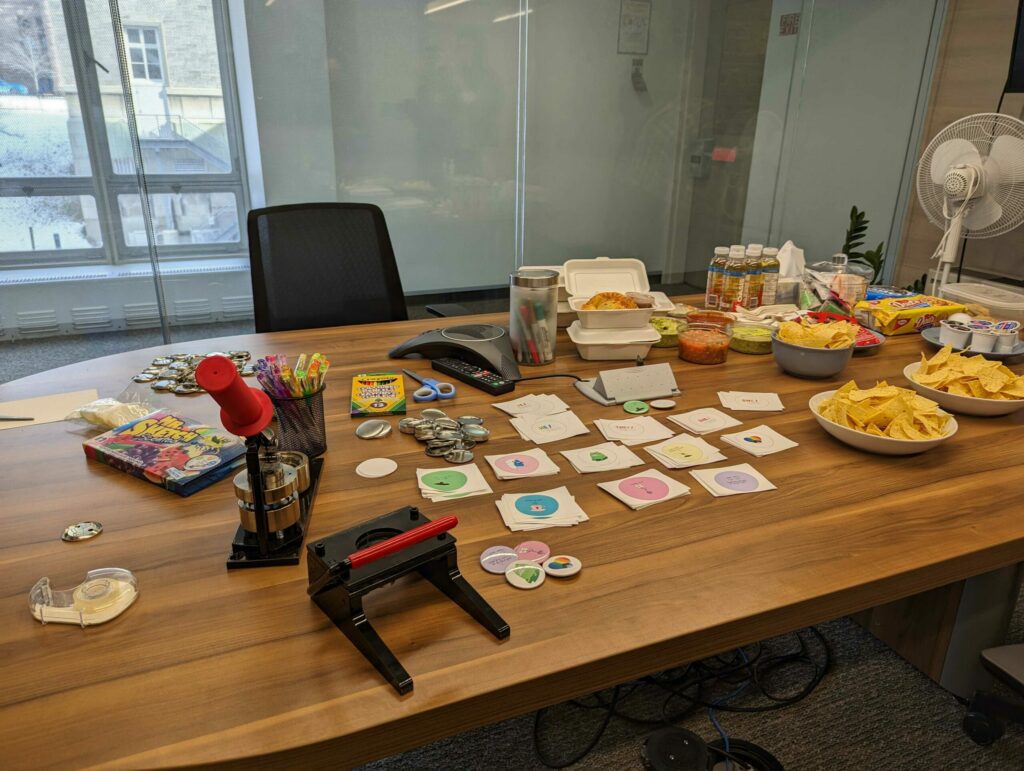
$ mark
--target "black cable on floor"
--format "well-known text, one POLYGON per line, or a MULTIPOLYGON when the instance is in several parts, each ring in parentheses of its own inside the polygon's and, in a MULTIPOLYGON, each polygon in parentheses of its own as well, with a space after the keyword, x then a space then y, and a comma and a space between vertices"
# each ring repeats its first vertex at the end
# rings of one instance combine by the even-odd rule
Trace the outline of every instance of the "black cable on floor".
POLYGON ((701 708, 724 712, 758 713, 780 709, 797 703, 811 694, 831 668, 831 650, 826 639, 816 627, 811 627, 794 633, 797 649, 777 654, 766 654, 760 643, 621 685, 614 687, 609 699, 599 692, 583 699, 573 699, 568 704, 579 709, 605 711, 601 723, 585 747, 566 760, 554 760, 542 748, 543 720, 551 708, 544 708, 535 713, 533 740, 535 753, 543 764, 551 768, 564 768, 580 761, 598 745, 613 717, 641 727, 650 727, 676 724, 701 708), (623 708, 623 703, 645 688, 657 688, 667 693, 658 719, 629 714, 623 708), (810 678, 795 693, 774 693, 769 681, 785 669, 793 666, 808 667, 810 678), (805 636, 805 631, 810 633, 820 649, 820 662, 816 660, 805 636), (729 699, 743 695, 745 702, 756 698, 760 703, 749 704, 730 703, 729 699), (715 686, 731 691, 727 696, 714 697, 715 686), (669 708, 679 699, 685 705, 674 712, 669 708))

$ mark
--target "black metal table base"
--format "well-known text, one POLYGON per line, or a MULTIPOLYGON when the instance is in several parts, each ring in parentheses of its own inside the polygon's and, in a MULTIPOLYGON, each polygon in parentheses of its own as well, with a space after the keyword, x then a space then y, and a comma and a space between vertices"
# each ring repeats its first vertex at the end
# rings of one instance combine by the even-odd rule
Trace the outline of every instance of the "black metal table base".
POLYGON ((295 524, 277 533, 271 533, 271 543, 267 555, 261 555, 257 534, 244 530, 240 525, 236 531, 232 545, 232 551, 227 560, 226 565, 228 569, 293 565, 299 564, 304 538, 308 528, 324 462, 323 458, 314 458, 309 461, 310 484, 306 491, 300 495, 300 518, 295 524))

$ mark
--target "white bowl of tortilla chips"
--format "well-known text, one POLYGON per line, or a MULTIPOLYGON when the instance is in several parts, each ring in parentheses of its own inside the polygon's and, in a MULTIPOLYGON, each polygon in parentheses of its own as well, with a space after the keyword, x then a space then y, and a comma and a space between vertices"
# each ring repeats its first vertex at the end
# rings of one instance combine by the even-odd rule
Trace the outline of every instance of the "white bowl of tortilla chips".
POLYGON ((885 455, 911 455, 934 448, 954 435, 958 428, 957 421, 935 402, 907 389, 888 385, 884 380, 871 389, 860 389, 854 381, 849 381, 840 389, 819 393, 811 398, 808 406, 821 426, 835 438, 858 449, 885 455))
POLYGON ((998 361, 988 360, 979 355, 967 356, 952 352, 951 346, 945 346, 929 359, 922 354, 922 361, 907 365, 903 371, 912 388, 922 395, 933 400, 946 409, 957 413, 978 416, 998 416, 1010 414, 1024 407, 1024 376, 1018 375, 998 361))

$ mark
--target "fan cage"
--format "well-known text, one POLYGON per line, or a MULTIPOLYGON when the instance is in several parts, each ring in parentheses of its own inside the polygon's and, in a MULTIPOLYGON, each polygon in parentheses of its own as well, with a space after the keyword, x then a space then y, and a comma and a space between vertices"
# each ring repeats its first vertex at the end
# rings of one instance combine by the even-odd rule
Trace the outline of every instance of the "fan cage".
MULTIPOLYGON (((943 209, 944 196, 943 185, 933 182, 931 175, 931 163, 936 150, 942 144, 953 139, 967 140, 974 145, 983 161, 988 158, 993 143, 999 136, 1012 136, 1024 142, 1024 121, 999 113, 980 113, 960 119, 950 124, 936 134, 923 153, 916 170, 916 184, 919 202, 930 222, 944 230, 948 225, 943 209)), ((964 227, 962 236, 973 238, 985 238, 997 236, 1016 228, 1024 219, 1024 156, 1019 163, 1009 168, 1000 167, 1003 172, 998 185, 988 187, 986 191, 1003 209, 1002 215, 993 223, 983 228, 971 229, 964 227)))

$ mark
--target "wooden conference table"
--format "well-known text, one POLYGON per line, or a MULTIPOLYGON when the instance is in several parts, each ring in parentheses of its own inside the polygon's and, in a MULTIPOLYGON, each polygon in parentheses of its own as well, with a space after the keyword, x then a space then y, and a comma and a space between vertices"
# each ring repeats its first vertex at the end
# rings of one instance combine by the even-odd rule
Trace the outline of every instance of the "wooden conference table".
MULTIPOLYGON (((956 438, 919 457, 883 457, 860 452, 833 440, 815 423, 806 406, 809 397, 842 381, 803 381, 778 373, 771 356, 731 355, 724 367, 681 363, 674 349, 654 349, 648 363, 670 362, 683 392, 676 411, 718 405, 717 390, 778 391, 787 409, 782 413, 737 413, 747 427, 765 422, 801 446, 760 460, 725 447, 731 462, 750 462, 779 488, 771 492, 715 499, 683 471, 668 472, 693 488, 690 496, 634 513, 595 486, 627 472, 579 476, 557 452, 603 441, 592 420, 627 417, 620 407, 603 408, 576 392, 569 378, 522 383, 515 393, 557 393, 592 427, 591 434, 544 446, 562 469, 556 477, 497 482, 481 455, 525 447, 487 394, 460 384, 450 413, 483 415, 494 436, 476 459, 495 494, 433 505, 419 498, 414 469, 439 466, 412 437, 395 432, 383 440, 360 441, 348 414, 349 376, 363 371, 430 370, 427 361, 389 362, 386 350, 438 322, 434 320, 222 338, 135 351, 57 369, 0 386, 0 401, 96 386, 102 396, 113 396, 159 352, 247 349, 255 355, 323 351, 333 362, 326 397, 329 451, 310 530, 314 539, 400 507, 420 504, 429 517, 456 512, 459 564, 470 581, 511 625, 511 638, 501 643, 423 580, 403 580, 370 596, 366 608, 377 630, 415 679, 415 691, 400 698, 307 597, 306 565, 227 572, 224 562, 237 519, 231 486, 226 480, 186 500, 83 457, 81 429, 63 422, 0 431, 0 588, 0 751, 5 767, 62 765, 140 767, 224 762, 349 766, 786 631, 878 606, 1024 560, 1024 520, 1019 516, 1024 460, 1019 445, 1024 415, 993 419, 962 417, 956 438), (566 484, 591 519, 578 527, 538 532, 557 551, 578 556, 586 567, 575 579, 548 582, 536 591, 519 591, 478 566, 483 548, 524 540, 504 528, 493 501, 503 493, 544 490, 566 484), (139 577, 140 600, 121 617, 103 626, 39 625, 27 611, 27 591, 44 574, 60 589, 78 584, 87 570, 107 566, 127 567, 139 577), (352 471, 359 460, 392 456, 400 470, 381 480, 363 480, 352 471), (70 545, 59 540, 65 525, 97 518, 106 530, 95 540, 70 545)), ((843 377, 903 383, 902 366, 918 357, 925 343, 915 335, 890 339, 877 356, 854 358, 843 377)), ((626 362, 583 362, 561 334, 556 363, 540 370, 588 375, 626 362)), ((162 397, 182 414, 212 421, 217 413, 209 396, 162 397)), ((502 323, 499 315, 472 319, 502 323)))

